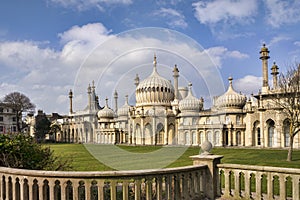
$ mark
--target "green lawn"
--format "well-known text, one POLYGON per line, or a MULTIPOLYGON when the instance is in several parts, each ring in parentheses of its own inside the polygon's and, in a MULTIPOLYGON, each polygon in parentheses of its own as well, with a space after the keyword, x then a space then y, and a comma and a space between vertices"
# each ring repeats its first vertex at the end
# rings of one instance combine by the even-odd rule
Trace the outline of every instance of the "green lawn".
MULTIPOLYGON (((190 156, 199 154, 199 147, 167 147, 167 148, 159 146, 129 146, 119 145, 121 146, 98 145, 68 144, 49 144, 50 148, 53 149, 56 154, 72 159, 73 170, 78 171, 97 171, 117 169, 124 163, 128 165, 138 165, 138 162, 146 163, 147 168, 155 167, 156 162, 161 162, 167 160, 168 157, 177 156, 174 162, 173 161, 168 164, 164 165, 164 167, 175 167, 191 165, 193 161, 188 157, 190 156), (116 163, 120 164, 116 167, 108 167, 113 165, 107 166, 99 161, 103 161, 101 156, 98 155, 106 155, 105 159, 110 158, 116 163), (116 153, 111 153, 114 151, 106 150, 110 148, 117 149, 116 153), (124 157, 124 152, 127 153, 124 157), (179 151, 179 154, 174 154, 179 151)), ((300 168, 300 150, 295 150, 293 154, 293 162, 286 162, 287 150, 254 149, 226 148, 214 148, 212 152, 214 154, 223 155, 224 157, 222 160, 223 163, 228 163, 252 165, 263 165, 281 167, 300 168)))

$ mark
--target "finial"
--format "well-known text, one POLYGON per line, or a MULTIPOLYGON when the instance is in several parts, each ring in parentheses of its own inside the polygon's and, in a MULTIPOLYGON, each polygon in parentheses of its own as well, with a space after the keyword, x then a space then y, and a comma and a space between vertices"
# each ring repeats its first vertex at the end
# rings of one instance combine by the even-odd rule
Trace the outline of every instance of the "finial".
POLYGON ((88 93, 91 93, 91 87, 89 83, 88 89, 88 93))
POLYGON ((73 93, 71 89, 70 88, 69 94, 69 98, 72 98, 73 97, 73 93))
POLYGON ((229 80, 229 84, 232 85, 232 82, 233 78, 231 76, 227 79, 229 80))
POLYGON ((157 62, 156 58, 156 54, 154 52, 154 59, 153 63, 156 67, 157 62))
POLYGON ((134 83, 136 87, 139 85, 139 77, 137 73, 135 79, 134 78, 135 83, 134 83))
POLYGON ((114 94, 114 98, 118 98, 118 94, 116 90, 115 90, 114 94))
POLYGON ((128 104, 128 95, 125 95, 125 102, 127 106, 128 104))
POLYGON ((107 96, 105 100, 106 102, 106 107, 108 107, 108 100, 107 96))

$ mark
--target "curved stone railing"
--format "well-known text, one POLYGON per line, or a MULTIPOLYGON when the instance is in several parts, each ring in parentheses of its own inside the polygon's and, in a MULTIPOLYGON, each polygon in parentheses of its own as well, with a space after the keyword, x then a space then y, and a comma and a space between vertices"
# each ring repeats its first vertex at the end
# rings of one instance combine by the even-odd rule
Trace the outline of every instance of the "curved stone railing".
POLYGON ((269 199, 283 199, 281 200, 290 199, 299 199, 299 189, 300 169, 285 168, 262 166, 243 165, 235 164, 218 164, 218 166, 220 173, 222 189, 222 197, 225 199, 269 199))
POLYGON ((0 173, 1 177, 0 186, 0 199, 27 200, 67 200, 71 199, 78 200, 84 199, 88 200, 93 199, 97 199, 104 200, 109 199, 113 200, 120 199, 133 199, 137 200, 144 199, 155 199, 159 200, 164 199, 192 199, 200 195, 206 196, 205 192, 206 174, 208 169, 207 165, 198 165, 196 166, 191 166, 175 168, 157 169, 146 170, 124 171, 85 172, 40 171, 36 170, 29 170, 6 168, 0 167, 0 173))

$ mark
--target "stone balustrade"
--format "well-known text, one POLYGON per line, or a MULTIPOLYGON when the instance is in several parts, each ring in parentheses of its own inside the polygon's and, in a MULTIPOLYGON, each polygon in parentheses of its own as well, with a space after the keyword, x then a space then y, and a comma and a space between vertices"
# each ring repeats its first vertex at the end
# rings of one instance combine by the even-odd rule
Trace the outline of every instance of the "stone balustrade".
POLYGON ((67 200, 71 199, 78 200, 91 200, 98 199, 102 200, 133 199, 137 200, 144 199, 150 200, 155 199, 159 200, 166 199, 193 199, 200 195, 205 196, 205 186, 208 169, 207 165, 199 165, 195 166, 191 166, 175 168, 157 169, 146 170, 124 171, 85 172, 72 172, 50 171, 27 170, 7 168, 0 167, 0 173, 1 177, 0 186, 0 199, 11 200, 67 200))
POLYGON ((241 165, 237 164, 217 164, 220 174, 222 190, 222 199, 269 199, 267 200, 278 199, 282 200, 289 199, 299 199, 299 189, 300 169, 284 168, 273 167, 263 166, 241 165))

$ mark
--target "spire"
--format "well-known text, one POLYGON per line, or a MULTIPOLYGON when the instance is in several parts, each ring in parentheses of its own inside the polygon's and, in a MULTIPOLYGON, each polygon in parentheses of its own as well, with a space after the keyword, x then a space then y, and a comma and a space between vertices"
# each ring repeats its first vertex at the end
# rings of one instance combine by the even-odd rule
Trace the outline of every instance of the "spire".
POLYGON ((70 111, 69 109, 71 115, 72 112, 73 114, 73 108, 72 103, 73 93, 71 89, 70 89, 69 93, 70 105, 70 111))
POLYGON ((129 105, 128 100, 128 95, 125 95, 125 105, 129 105))
POLYGON ((135 80, 134 78, 135 83, 134 83, 136 87, 139 85, 139 79, 140 81, 138 74, 136 74, 135 80))
POLYGON ((179 98, 178 95, 179 97, 178 92, 178 83, 179 71, 176 64, 175 65, 173 71, 174 83, 175 95, 174 93, 175 97, 173 98, 177 99, 179 98))
POLYGON ((105 103, 105 107, 109 108, 108 107, 108 98, 106 96, 105 103))
POLYGON ((153 72, 157 72, 157 59, 155 58, 157 58, 155 53, 154 54, 153 68, 153 72))
POLYGON ((118 108, 118 94, 116 90, 115 90, 114 94, 115 104, 115 111, 117 114, 118 108))
POLYGON ((232 82, 233 78, 230 76, 228 79, 229 83, 229 87, 232 88, 232 82))
POLYGON ((269 53, 269 51, 265 44, 263 44, 263 48, 262 46, 260 53, 259 51, 260 55, 260 59, 262 60, 262 70, 263 80, 262 91, 263 93, 267 92, 269 86, 268 81, 268 59, 270 58, 269 53))

